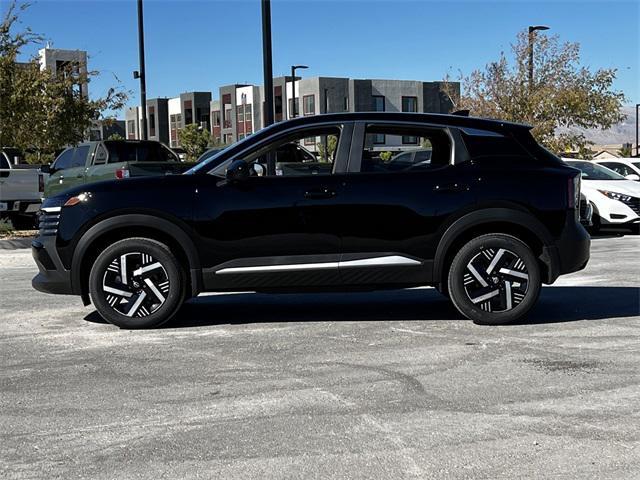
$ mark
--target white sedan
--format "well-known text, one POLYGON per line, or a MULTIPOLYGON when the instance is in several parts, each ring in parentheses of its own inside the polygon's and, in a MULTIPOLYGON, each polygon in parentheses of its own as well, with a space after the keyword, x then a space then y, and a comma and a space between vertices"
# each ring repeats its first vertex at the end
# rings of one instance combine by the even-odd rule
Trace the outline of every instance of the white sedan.
POLYGON ((572 167, 579 169, 582 173, 582 192, 593 208, 593 231, 601 228, 629 230, 637 234, 640 229, 640 183, 630 180, 607 168, 590 161, 565 159, 565 163, 572 167))

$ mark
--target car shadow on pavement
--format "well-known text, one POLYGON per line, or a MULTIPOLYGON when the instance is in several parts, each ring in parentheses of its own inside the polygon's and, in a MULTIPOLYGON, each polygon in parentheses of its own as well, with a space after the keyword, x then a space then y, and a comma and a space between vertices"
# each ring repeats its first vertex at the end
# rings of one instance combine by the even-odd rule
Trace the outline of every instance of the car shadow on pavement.
MULTIPOLYGON (((448 300, 434 289, 418 289, 347 293, 275 294, 240 293, 201 296, 188 301, 164 328, 187 328, 227 324, 238 324, 315 321, 320 322, 441 320, 459 320, 463 318, 448 300)), ((629 317, 640 315, 640 288, 630 287, 559 286, 555 287, 544 287, 537 305, 527 317, 515 324, 521 325, 569 322, 583 320, 599 320, 629 317)), ((86 322, 105 323, 95 311, 85 317, 86 322)))

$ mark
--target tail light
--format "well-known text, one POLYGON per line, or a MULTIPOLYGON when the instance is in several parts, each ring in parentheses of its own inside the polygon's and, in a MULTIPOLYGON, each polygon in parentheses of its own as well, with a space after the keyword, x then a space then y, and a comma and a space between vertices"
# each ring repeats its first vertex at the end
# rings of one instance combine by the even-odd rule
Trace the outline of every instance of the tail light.
POLYGON ((43 193, 44 191, 45 181, 44 183, 44 178, 43 174, 38 174, 38 189, 39 193, 43 193))
POLYGON ((580 198, 581 176, 577 175, 568 179, 568 209, 575 209, 580 203, 580 198))
POLYGON ((120 168, 115 171, 115 175, 116 179, 120 179, 129 178, 130 174, 129 170, 125 168, 120 168))

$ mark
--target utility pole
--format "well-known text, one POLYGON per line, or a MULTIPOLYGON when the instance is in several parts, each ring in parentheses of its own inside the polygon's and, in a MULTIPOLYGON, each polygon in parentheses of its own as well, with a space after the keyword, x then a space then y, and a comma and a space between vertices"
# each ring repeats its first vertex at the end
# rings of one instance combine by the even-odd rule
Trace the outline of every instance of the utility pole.
POLYGON ((533 87, 534 73, 534 45, 535 31, 549 30, 549 27, 541 25, 535 26, 528 26, 528 52, 529 56, 528 63, 528 84, 530 91, 533 87))
MULTIPOLYGON (((638 111, 640 110, 640 103, 636 103, 636 157, 640 157, 640 125, 638 125, 638 118, 640 115, 638 115, 638 111)), ((633 152, 631 152, 631 156, 633 157, 633 152)))
POLYGON ((143 9, 142 0, 137 0, 138 22, 138 34, 140 71, 134 71, 134 78, 140 78, 141 104, 141 123, 140 127, 141 131, 141 140, 147 140, 147 126, 146 103, 146 83, 145 60, 144 52, 143 9))
POLYGON ((270 0, 262 0, 261 4, 262 8, 262 28, 263 50, 263 63, 264 85, 264 113, 263 126, 266 127, 274 123, 273 81, 272 66, 272 52, 271 29, 271 15, 270 0))

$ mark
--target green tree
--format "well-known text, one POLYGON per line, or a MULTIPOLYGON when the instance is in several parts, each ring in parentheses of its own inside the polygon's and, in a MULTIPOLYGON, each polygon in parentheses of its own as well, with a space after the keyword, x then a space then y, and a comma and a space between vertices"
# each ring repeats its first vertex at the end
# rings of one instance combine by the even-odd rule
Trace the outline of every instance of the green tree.
POLYGON ((210 141, 210 133, 206 130, 195 124, 189 124, 179 131, 180 146, 186 151, 188 161, 192 162, 196 161, 199 156, 206 151, 210 141))
POLYGON ((325 146, 325 142, 320 142, 316 144, 317 151, 321 160, 326 162, 334 159, 335 154, 337 147, 338 139, 336 135, 330 135, 325 137, 326 143, 326 149, 325 146))
POLYGON ((114 140, 118 141, 125 140, 125 138, 121 135, 118 133, 113 133, 106 139, 109 140, 114 140))
POLYGON ((382 151, 381 153, 380 151, 379 157, 383 162, 387 162, 393 157, 393 153, 390 151, 382 151))
POLYGON ((551 150, 560 153, 570 150, 585 151, 589 143, 584 136, 571 131, 570 127, 597 128, 606 129, 624 119, 621 109, 625 96, 612 88, 617 70, 604 68, 593 71, 580 64, 580 48, 578 43, 561 43, 558 36, 535 35, 534 80, 530 86, 528 79, 528 32, 518 33, 517 41, 512 46, 513 60, 502 53, 497 61, 487 64, 484 69, 473 71, 470 75, 461 77, 463 92, 456 105, 456 109, 469 109, 475 116, 527 123, 533 126, 533 133, 537 140, 551 150))
POLYGON ((630 144, 624 144, 621 149, 618 150, 618 154, 622 157, 624 158, 628 158, 632 156, 632 145, 630 144))
POLYGON ((93 121, 108 118, 104 112, 123 109, 129 94, 121 89, 110 88, 104 97, 90 99, 82 94, 80 87, 99 73, 94 71, 85 72, 76 65, 70 64, 58 71, 40 68, 39 60, 35 57, 24 63, 17 63, 18 54, 24 46, 41 41, 42 37, 33 33, 29 28, 17 32, 20 14, 29 4, 17 4, 15 0, 10 3, 0 26, 0 145, 9 145, 37 152, 30 159, 53 155, 56 150, 83 141, 93 121))

